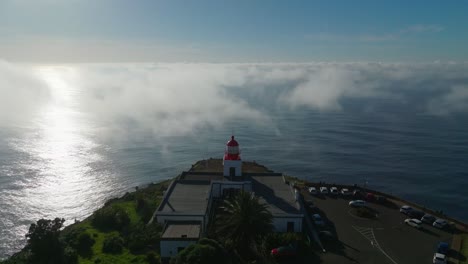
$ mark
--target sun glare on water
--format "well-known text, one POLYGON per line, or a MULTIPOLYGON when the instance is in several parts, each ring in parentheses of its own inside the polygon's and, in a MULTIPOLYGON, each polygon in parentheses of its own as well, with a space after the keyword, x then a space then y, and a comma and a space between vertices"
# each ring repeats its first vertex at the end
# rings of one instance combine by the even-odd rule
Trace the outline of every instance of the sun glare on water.
MULTIPOLYGON (((78 78, 79 74, 77 70, 71 67, 57 66, 37 67, 37 74, 47 84, 50 94, 50 101, 37 111, 33 120, 27 124, 28 132, 11 140, 8 144, 24 157, 16 174, 14 183, 19 188, 11 188, 5 196, 9 199, 6 209, 22 217, 16 220, 21 224, 21 228, 15 230, 7 229, 1 234, 7 239, 15 240, 26 233, 30 223, 34 222, 41 218, 49 218, 62 217, 66 219, 66 224, 71 224, 75 218, 80 219, 88 215, 101 204, 113 189, 113 174, 110 163, 101 152, 102 146, 94 138, 95 131, 93 126, 84 112, 80 110, 78 78)), ((13 223, 5 223, 6 227, 16 225, 13 223)), ((18 249, 24 244, 18 243, 18 249)))

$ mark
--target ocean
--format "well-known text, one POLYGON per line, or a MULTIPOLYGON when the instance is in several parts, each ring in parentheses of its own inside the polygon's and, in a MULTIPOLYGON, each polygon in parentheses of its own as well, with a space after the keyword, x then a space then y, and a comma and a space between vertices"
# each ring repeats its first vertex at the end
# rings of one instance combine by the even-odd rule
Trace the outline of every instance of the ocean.
POLYGON ((120 196, 136 187, 174 177, 200 159, 223 157, 225 144, 233 133, 239 142, 244 160, 253 160, 276 171, 308 180, 366 185, 377 190, 395 195, 445 213, 460 220, 468 221, 468 77, 466 64, 430 64, 426 65, 313 63, 309 64, 99 64, 61 65, 15 65, 4 63, 0 65, 0 102, 3 106, 0 123, 0 259, 9 256, 25 246, 25 235, 30 224, 41 218, 64 217, 68 224, 86 217, 110 198, 120 196))

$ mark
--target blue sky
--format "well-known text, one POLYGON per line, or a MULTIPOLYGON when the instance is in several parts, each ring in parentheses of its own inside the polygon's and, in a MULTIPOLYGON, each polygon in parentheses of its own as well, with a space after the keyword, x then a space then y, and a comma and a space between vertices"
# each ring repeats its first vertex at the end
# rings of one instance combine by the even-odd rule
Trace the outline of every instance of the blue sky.
POLYGON ((264 62, 351 61, 387 61, 420 62, 439 60, 468 61, 468 1, 292 1, 181 1, 177 0, 167 1, 145 0, 136 1, 112 0, 89 1, 67 0, 6 0, 0 2, 0 58, 15 61, 74 62, 140 61, 264 62))

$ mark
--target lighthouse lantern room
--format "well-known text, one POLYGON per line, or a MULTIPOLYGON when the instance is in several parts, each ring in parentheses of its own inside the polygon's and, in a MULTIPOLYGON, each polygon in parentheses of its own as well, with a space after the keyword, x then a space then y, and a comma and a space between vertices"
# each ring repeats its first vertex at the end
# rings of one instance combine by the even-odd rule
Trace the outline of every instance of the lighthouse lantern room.
POLYGON ((223 171, 223 175, 230 178, 232 180, 236 178, 237 177, 241 177, 242 175, 242 161, 240 155, 239 145, 238 142, 234 139, 234 135, 230 138, 232 139, 227 142, 224 156, 223 160, 223 164, 224 168, 223 171))

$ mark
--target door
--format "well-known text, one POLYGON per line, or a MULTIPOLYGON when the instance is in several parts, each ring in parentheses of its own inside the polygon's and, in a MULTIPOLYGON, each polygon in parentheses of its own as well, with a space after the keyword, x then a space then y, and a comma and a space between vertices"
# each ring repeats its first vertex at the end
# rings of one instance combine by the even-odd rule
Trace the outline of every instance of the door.
POLYGON ((235 167, 230 167, 229 172, 229 176, 230 174, 231 179, 236 176, 235 173, 235 167))
POLYGON ((294 222, 287 222, 287 232, 294 232, 294 222))

